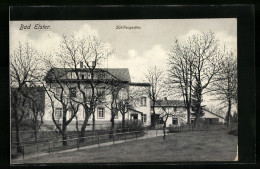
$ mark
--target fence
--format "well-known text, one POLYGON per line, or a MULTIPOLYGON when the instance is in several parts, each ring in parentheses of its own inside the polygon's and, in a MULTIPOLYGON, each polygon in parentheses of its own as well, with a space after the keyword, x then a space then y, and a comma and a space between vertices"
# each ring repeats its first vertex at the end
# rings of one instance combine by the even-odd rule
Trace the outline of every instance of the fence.
POLYGON ((18 155, 16 151, 17 147, 21 147, 23 159, 25 155, 41 153, 47 152, 49 153, 62 150, 73 148, 78 148, 85 146, 95 145, 95 144, 99 145, 103 143, 110 142, 116 143, 115 142, 115 141, 124 140, 125 142, 129 139, 136 139, 139 137, 144 135, 144 131, 143 130, 139 131, 129 131, 129 129, 128 128, 128 132, 116 133, 110 134, 112 133, 106 134, 100 134, 100 132, 96 132, 91 135, 84 137, 74 138, 70 138, 65 140, 58 140, 54 141, 48 140, 32 141, 28 141, 20 142, 19 146, 18 143, 12 143, 11 150, 12 158, 16 157, 18 155), (66 146, 62 146, 64 142, 66 142, 66 146), (80 141, 83 140, 84 138, 84 141, 80 141))
MULTIPOLYGON (((56 141, 58 140, 63 138, 62 137, 61 135, 57 135, 57 131, 53 130, 49 131, 39 131, 37 135, 39 140, 44 140, 49 141, 47 140, 56 141)), ((34 142, 36 141, 31 139, 34 138, 34 131, 30 130, 26 130, 28 131, 20 131, 20 142, 34 142)), ((108 134, 111 133, 111 130, 99 130, 94 132, 90 131, 85 131, 85 135, 91 135, 94 133, 104 134, 108 134)), ((67 131, 67 137, 71 138, 78 137, 78 135, 77 131, 67 131)), ((11 135, 12 141, 15 140, 16 136, 16 132, 15 131, 11 131, 11 135)), ((129 128, 125 128, 123 129, 117 129, 117 132, 130 131, 132 130, 129 128)))

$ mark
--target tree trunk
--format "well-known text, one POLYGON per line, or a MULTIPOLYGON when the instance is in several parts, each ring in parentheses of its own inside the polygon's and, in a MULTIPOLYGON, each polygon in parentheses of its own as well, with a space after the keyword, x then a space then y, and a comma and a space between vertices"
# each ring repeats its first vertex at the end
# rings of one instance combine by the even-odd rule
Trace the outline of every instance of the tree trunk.
POLYGON ((61 132, 63 141, 63 146, 67 146, 67 140, 66 142, 67 136, 67 123, 66 125, 67 117, 66 119, 67 112, 66 107, 63 107, 63 111, 62 124, 62 134, 61 132))
POLYGON ((231 98, 229 98, 228 101, 228 106, 227 119, 227 126, 230 126, 230 122, 231 112, 231 98))
POLYGON ((165 120, 163 128, 164 137, 163 137, 165 141, 166 137, 166 130, 165 132, 166 126, 166 122, 165 120))
POLYGON ((111 125, 111 129, 110 136, 109 136, 111 139, 114 131, 114 111, 112 108, 111 113, 111 120, 110 118, 111 125))
POLYGON ((153 129, 155 126, 155 109, 154 105, 155 107, 155 102, 153 100, 153 108, 152 106, 153 112, 153 118, 151 126, 153 129))
MULTIPOLYGON (((86 114, 85 114, 85 118, 83 123, 81 127, 80 136, 81 137, 85 137, 85 130, 88 123, 88 120, 90 116, 89 113, 87 113, 86 112, 88 112, 88 110, 89 109, 85 109, 85 112, 86 114)), ((80 141, 80 143, 84 142, 85 138, 82 138, 78 141, 80 141)))
POLYGON ((93 113, 92 124, 92 132, 95 132, 95 113, 93 113))
POLYGON ((123 113, 122 116, 122 130, 124 130, 125 126, 125 113, 123 113))
POLYGON ((17 145, 16 143, 17 149, 17 153, 22 153, 22 147, 20 147, 21 143, 20 142, 20 138, 19 123, 18 111, 17 108, 18 100, 17 96, 18 97, 16 92, 14 92, 14 96, 13 96, 14 98, 14 102, 13 106, 14 112, 14 119, 16 134, 16 139, 17 145))
POLYGON ((111 131, 115 130, 114 129, 114 112, 115 114, 114 110, 110 110, 112 111, 111 114, 112 112, 110 121, 111 123, 111 131))
POLYGON ((67 138, 67 134, 65 130, 62 134, 63 144, 63 146, 67 146, 67 140, 66 142, 67 138))
MULTIPOLYGON (((67 127, 64 122, 63 120, 62 129, 62 134, 63 146, 67 146, 67 140, 66 142, 67 138, 67 127)), ((65 117, 65 119, 66 119, 66 118, 65 117)))
POLYGON ((196 111, 196 117, 194 123, 194 127, 195 129, 200 120, 201 107, 201 103, 200 102, 197 106, 196 111))
POLYGON ((188 105, 187 110, 187 123, 190 127, 191 122, 190 121, 190 107, 188 105))
POLYGON ((17 145, 16 143, 17 149, 17 153, 22 153, 22 147, 20 147, 21 143, 20 142, 20 135, 19 126, 17 114, 17 110, 14 111, 16 111, 15 116, 15 123, 16 135, 16 139, 17 145))
MULTIPOLYGON (((37 131, 37 124, 35 125, 35 128, 34 128, 34 137, 35 137, 35 142, 37 142, 37 134, 38 134, 38 131, 37 131)), ((37 122, 36 122, 37 123, 37 122)))

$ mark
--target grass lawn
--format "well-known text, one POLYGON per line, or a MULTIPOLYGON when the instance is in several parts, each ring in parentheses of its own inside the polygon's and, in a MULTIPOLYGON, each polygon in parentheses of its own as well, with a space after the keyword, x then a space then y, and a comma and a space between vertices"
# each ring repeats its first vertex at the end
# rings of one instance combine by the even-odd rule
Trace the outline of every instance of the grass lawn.
POLYGON ((15 161, 15 163, 81 163, 124 162, 167 162, 190 161, 232 161, 236 158, 237 144, 237 136, 228 135, 226 131, 188 131, 166 136, 166 140, 164 141, 162 136, 140 140, 129 141, 129 142, 94 148, 69 152, 57 153, 15 161))

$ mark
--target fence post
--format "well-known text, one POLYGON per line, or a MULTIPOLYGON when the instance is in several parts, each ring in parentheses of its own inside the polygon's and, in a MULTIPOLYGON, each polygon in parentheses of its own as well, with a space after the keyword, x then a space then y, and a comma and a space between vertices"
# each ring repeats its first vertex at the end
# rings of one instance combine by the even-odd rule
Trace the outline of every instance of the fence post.
POLYGON ((156 138, 157 136, 157 131, 158 129, 156 127, 156 138))
POLYGON ((136 141, 137 139, 137 131, 136 133, 136 141))
POLYGON ((100 145, 99 134, 98 136, 98 147, 100 145))
POLYGON ((51 141, 49 139, 49 155, 51 151, 51 141))
POLYGON ((124 133, 125 137, 125 143, 126 141, 126 133, 124 133))
POLYGON ((77 147, 79 150, 79 137, 77 140, 77 147))

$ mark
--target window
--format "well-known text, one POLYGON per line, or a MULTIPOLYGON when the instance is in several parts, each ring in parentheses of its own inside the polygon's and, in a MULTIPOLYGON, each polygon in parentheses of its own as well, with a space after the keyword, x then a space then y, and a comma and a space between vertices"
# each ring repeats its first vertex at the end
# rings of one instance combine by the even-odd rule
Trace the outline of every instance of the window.
POLYGON ((104 118, 104 114, 105 116, 104 112, 104 108, 100 107, 98 109, 98 118, 104 118))
POLYGON ((61 87, 57 87, 56 90, 56 97, 60 97, 62 89, 61 87))
POLYGON ((87 79, 91 79, 91 73, 89 71, 87 74, 87 79))
POLYGON ((77 77, 75 72, 71 72, 71 79, 76 79, 77 77))
POLYGON ((172 118, 172 124, 174 125, 178 125, 178 118, 172 118))
POLYGON ((105 91, 105 87, 99 87, 101 88, 97 88, 97 94, 99 97, 104 95, 105 91))
POLYGON ((142 122, 145 123, 147 122, 147 114, 142 114, 141 119, 142 122))
POLYGON ((74 87, 69 89, 70 91, 70 97, 76 97, 76 88, 74 87))
POLYGON ((146 97, 141 97, 141 106, 146 106, 146 97))
POLYGON ((81 78, 82 79, 84 79, 84 75, 82 73, 81 78))
POLYGON ((62 115, 62 108, 55 108, 55 119, 60 119, 62 115))
POLYGON ((73 109, 74 108, 70 107, 67 112, 67 115, 68 119, 73 117, 74 113, 73 109))

